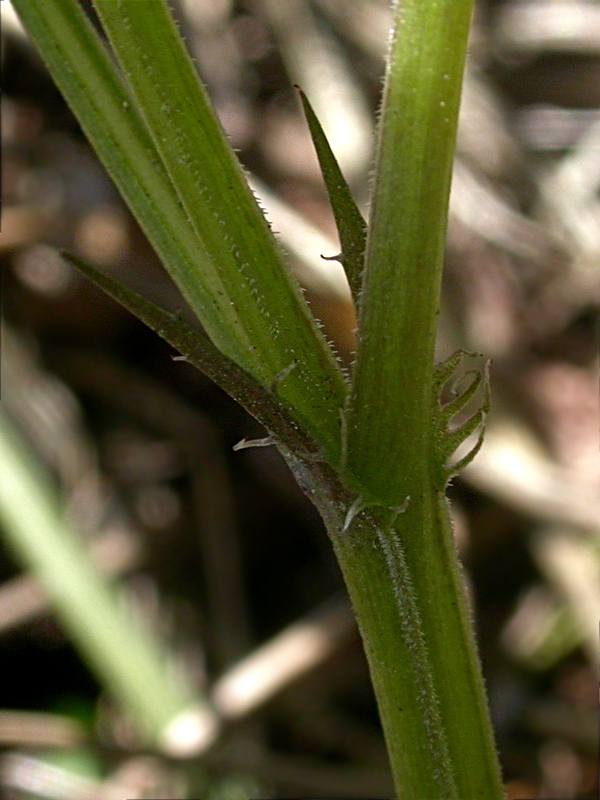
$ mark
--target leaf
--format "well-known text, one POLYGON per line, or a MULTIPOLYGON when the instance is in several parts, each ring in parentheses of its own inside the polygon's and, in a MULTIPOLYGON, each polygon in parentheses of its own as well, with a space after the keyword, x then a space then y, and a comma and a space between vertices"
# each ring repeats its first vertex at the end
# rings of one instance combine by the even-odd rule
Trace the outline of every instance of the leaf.
POLYGON ((213 306, 228 322, 244 347, 244 361, 240 361, 214 341, 266 387, 295 359, 299 365, 280 388, 281 395, 295 410, 335 462, 340 455, 339 409, 346 397, 347 385, 333 353, 317 324, 249 187, 240 164, 232 150, 165 0, 142 2, 138 0, 95 0, 95 8, 160 157, 207 257, 201 271, 209 286, 213 306))
POLYGON ((483 443, 485 419, 490 409, 489 361, 485 363, 483 369, 470 369, 454 382, 451 390, 456 397, 442 405, 440 398, 441 391, 448 382, 464 358, 475 359, 477 355, 460 349, 435 368, 432 404, 432 415, 436 484, 437 488, 443 491, 451 477, 459 473, 478 453, 483 443), (453 428, 449 427, 452 420, 460 412, 464 410, 480 389, 483 389, 483 397, 479 407, 457 426, 453 428), (477 441, 469 451, 457 461, 451 462, 453 454, 479 427, 480 431, 477 441))
POLYGON ((276 387, 270 390, 264 387, 247 372, 216 348, 204 331, 190 324, 176 314, 166 311, 80 257, 62 251, 61 256, 76 268, 107 294, 148 326, 182 354, 181 360, 187 361, 205 374, 237 401, 275 436, 277 441, 301 454, 317 455, 320 447, 303 429, 276 395, 276 387))
POLYGON ((341 261, 347 276, 354 301, 358 308, 367 236, 367 226, 353 198, 321 125, 305 94, 300 88, 296 87, 299 92, 304 111, 321 169, 336 222, 341 245, 341 255, 332 258, 341 261))
POLYGON ((231 149, 164 0, 141 2, 137 0, 97 0, 95 7, 114 47, 117 64, 76 0, 15 0, 14 6, 92 144, 167 269, 214 344, 266 387, 295 359, 299 365, 282 385, 280 394, 298 419, 320 442, 332 464, 339 461, 341 446, 339 412, 347 392, 346 380, 325 337, 319 329, 250 190, 240 165, 231 149))
POLYGON ((137 108, 104 44, 76 0, 15 0, 14 6, 30 36, 44 58, 54 80, 77 117, 90 143, 117 186, 167 270, 215 343, 240 363, 244 364, 244 352, 229 318, 210 302, 210 283, 203 270, 207 258, 178 198, 177 194, 137 108))

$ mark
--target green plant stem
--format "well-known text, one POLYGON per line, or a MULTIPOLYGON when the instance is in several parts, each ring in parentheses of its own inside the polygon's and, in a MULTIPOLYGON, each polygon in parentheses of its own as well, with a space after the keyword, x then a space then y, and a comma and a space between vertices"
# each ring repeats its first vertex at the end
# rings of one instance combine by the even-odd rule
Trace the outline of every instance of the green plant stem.
POLYGON ((447 210, 463 72, 473 0, 403 0, 394 7, 394 29, 385 81, 377 143, 376 166, 359 315, 359 336, 353 383, 348 404, 344 477, 363 496, 397 507, 430 481, 431 457, 431 430, 430 417, 436 328, 447 219, 447 210))
MULTIPOLYGON (((499 800, 503 795, 484 689, 444 495, 445 479, 439 480, 449 450, 455 450, 457 437, 435 421, 445 417, 438 404, 434 349, 449 194, 461 85, 472 7, 470 0, 405 0, 395 6, 393 35, 386 77, 378 137, 375 178, 359 312, 359 336, 356 361, 345 420, 342 478, 346 497, 325 474, 314 475, 312 495, 326 523, 347 583, 364 640, 399 798, 413 800, 499 800)), ((475 415, 466 430, 471 430, 482 417, 475 415)))
MULTIPOLYGON (((215 344, 263 386, 267 394, 256 393, 252 380, 240 392, 254 392, 254 412, 282 434, 279 444, 298 480, 324 517, 346 580, 365 643, 399 798, 408 800, 501 800, 502 790, 478 662, 443 490, 449 472, 445 464, 460 435, 440 427, 446 412, 437 410, 437 385, 452 365, 436 373, 433 360, 451 170, 472 0, 404 0, 394 6, 394 27, 379 127, 373 195, 359 308, 359 332, 356 362, 342 429, 337 415, 347 393, 341 373, 288 275, 279 271, 280 257, 241 182, 240 166, 233 166, 224 141, 162 0, 95 0, 131 94, 87 27, 82 35, 81 12, 74 0, 13 0, 94 144, 149 231, 171 274, 186 288, 193 307, 215 344), (307 458, 296 443, 315 439, 329 464, 307 458)), ((202 353, 182 326, 146 306, 143 314, 198 363, 215 371, 226 365, 226 381, 235 380, 235 371, 214 354, 202 353)), ((473 431, 483 419, 485 407, 467 422, 462 432, 473 431)), ((455 407, 471 397, 467 386, 455 407)), ((328 188, 340 191, 330 173, 328 188)))
POLYGON ((358 512, 348 527, 347 510, 353 497, 325 465, 301 463, 287 453, 288 463, 323 516, 339 560, 362 634, 386 740, 390 762, 399 800, 500 800, 504 797, 480 668, 444 494, 426 495, 400 513, 373 506, 358 512))

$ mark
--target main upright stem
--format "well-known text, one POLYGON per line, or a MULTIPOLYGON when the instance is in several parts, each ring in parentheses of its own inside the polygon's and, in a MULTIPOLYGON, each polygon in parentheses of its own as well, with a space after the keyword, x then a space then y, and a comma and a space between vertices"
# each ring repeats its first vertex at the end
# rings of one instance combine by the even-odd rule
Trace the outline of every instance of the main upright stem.
POLYGON ((504 795, 478 656, 455 545, 450 527, 446 500, 442 494, 424 492, 420 502, 409 503, 404 511, 396 512, 373 506, 358 512, 348 525, 348 510, 352 497, 333 473, 321 464, 302 464, 288 455, 288 462, 307 490, 326 523, 354 607, 369 664, 396 788, 398 800, 502 800, 504 795))

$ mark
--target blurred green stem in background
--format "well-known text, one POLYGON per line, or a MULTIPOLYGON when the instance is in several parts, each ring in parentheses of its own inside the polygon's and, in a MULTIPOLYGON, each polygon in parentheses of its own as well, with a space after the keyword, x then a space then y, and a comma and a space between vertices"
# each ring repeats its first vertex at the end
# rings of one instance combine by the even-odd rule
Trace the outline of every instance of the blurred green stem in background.
POLYGON ((46 592, 66 631, 97 680, 111 691, 133 715, 145 737, 157 747, 174 755, 184 755, 180 748, 194 747, 212 736, 212 718, 202 701, 177 673, 167 656, 167 650, 149 630, 145 630, 118 598, 117 592, 99 572, 80 538, 64 519, 58 494, 54 491, 47 470, 31 451, 28 444, 3 411, 0 417, 0 518, 4 537, 19 563, 36 579, 46 592), (178 728, 187 723, 186 736, 179 737, 178 728))

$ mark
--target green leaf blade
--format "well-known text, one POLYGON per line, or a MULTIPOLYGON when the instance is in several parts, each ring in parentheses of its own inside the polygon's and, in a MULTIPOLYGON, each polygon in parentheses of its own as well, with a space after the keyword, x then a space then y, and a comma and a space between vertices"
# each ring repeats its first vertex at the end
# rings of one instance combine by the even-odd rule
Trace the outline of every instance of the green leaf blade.
POLYGON ((240 363, 244 363, 244 349, 230 333, 230 321, 212 302, 205 282, 198 279, 198 267, 206 257, 189 222, 141 117, 98 36, 77 2, 15 0, 14 6, 46 62, 56 83, 76 115, 86 135, 155 249, 192 309, 200 316, 216 344, 240 363))
POLYGON ((276 437, 277 442, 299 451, 317 453, 318 444, 310 438, 284 405, 279 401, 274 392, 266 388, 233 361, 219 351, 204 332, 176 315, 161 308, 82 258, 63 252, 61 256, 118 303, 134 315, 181 353, 185 360, 204 373, 238 402, 276 437))
POLYGON ((294 361, 298 366, 280 386, 281 397, 307 421, 310 432, 322 442, 329 457, 337 462, 340 452, 339 408, 348 390, 341 369, 316 323, 249 188, 240 165, 231 150, 165 2, 158 0, 142 3, 137 0, 96 0, 95 6, 160 156, 192 225, 208 256, 202 272, 210 287, 213 302, 225 316, 234 314, 240 337, 246 340, 244 367, 266 387, 294 361))
MULTIPOLYGON (((287 405, 296 410, 333 463, 338 463, 341 449, 339 411, 347 391, 346 382, 332 352, 314 320, 247 185, 239 164, 231 153, 194 74, 195 94, 180 90, 174 95, 185 110, 183 118, 171 118, 172 97, 165 108, 151 85, 144 100, 151 104, 154 139, 107 51, 75 0, 15 0, 14 6, 47 63, 56 82, 77 115, 83 129, 168 270, 216 346, 266 387, 294 360, 299 365, 280 386, 287 405), (181 177, 183 188, 174 186, 173 175, 181 177), (194 127, 194 132, 183 135, 184 126, 194 127), (215 190, 209 188, 213 179, 217 181, 215 190)), ((163 1, 112 2, 102 4, 114 30, 138 42, 137 67, 153 85, 167 65, 158 47, 162 40, 154 25, 168 24, 169 51, 183 47, 163 1), (125 26, 139 23, 142 33, 125 26)), ((182 70, 180 58, 170 70, 182 70)), ((193 72, 191 62, 182 71, 193 72)))
POLYGON ((367 235, 367 226, 353 198, 322 127, 304 92, 297 87, 323 176, 336 223, 341 246, 341 254, 339 258, 345 270, 355 304, 358 308, 361 286, 367 235))

